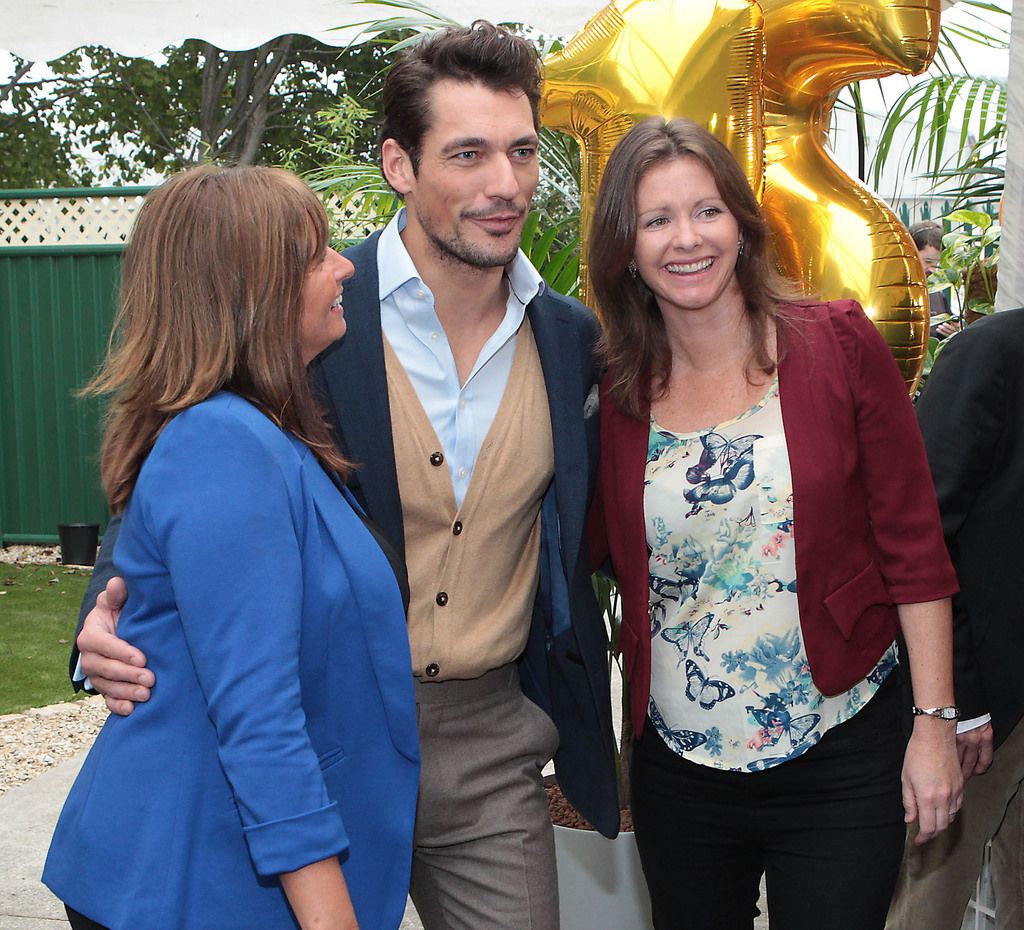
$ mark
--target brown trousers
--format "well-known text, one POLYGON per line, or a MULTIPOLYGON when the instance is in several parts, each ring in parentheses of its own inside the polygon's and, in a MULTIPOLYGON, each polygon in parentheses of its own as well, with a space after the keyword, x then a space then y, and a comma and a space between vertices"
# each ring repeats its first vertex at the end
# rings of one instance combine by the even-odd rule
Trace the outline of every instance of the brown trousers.
POLYGON ((958 930, 980 871, 986 842, 993 840, 992 874, 996 905, 996 930, 1022 930, 1024 926, 1024 785, 1024 721, 1020 722, 996 751, 992 766, 985 774, 968 779, 962 809, 953 824, 944 832, 920 847, 914 845, 915 829, 908 830, 903 864, 885 930, 958 930))
POLYGON ((472 680, 416 683, 422 760, 410 894, 426 930, 558 930, 558 903, 553 836, 540 774, 558 746, 557 730, 546 714, 521 694, 516 666, 507 665, 472 680))

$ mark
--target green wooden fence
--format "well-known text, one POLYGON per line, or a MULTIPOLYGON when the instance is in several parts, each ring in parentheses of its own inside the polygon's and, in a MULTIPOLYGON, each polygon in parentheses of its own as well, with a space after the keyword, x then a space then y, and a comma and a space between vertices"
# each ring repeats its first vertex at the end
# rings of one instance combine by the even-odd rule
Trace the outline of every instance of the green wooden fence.
POLYGON ((76 398, 76 391, 92 375, 103 356, 116 304, 121 254, 132 216, 147 188, 0 192, 0 544, 56 542, 59 522, 106 523, 107 509, 99 482, 97 458, 100 430, 100 402, 76 398))

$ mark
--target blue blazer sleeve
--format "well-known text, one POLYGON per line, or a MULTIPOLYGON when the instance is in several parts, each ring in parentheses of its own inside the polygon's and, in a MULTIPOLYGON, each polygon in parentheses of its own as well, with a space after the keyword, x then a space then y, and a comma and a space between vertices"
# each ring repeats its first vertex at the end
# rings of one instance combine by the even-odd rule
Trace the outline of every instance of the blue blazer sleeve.
POLYGON ((146 464, 134 495, 142 520, 169 571, 185 640, 217 739, 219 759, 236 799, 252 860, 262 876, 288 871, 343 851, 349 845, 337 805, 329 800, 314 750, 307 735, 301 701, 299 656, 303 595, 300 543, 304 519, 299 452, 288 437, 252 408, 235 398, 230 404, 201 405, 182 413, 168 426, 146 464))

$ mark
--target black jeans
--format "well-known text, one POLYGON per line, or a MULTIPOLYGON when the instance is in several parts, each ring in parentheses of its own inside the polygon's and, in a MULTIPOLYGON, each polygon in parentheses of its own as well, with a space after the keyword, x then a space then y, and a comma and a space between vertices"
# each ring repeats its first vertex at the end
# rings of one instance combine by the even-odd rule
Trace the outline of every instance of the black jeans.
POLYGON ((856 716, 826 733, 821 742, 800 757, 760 773, 728 772, 689 762, 668 748, 649 720, 633 749, 632 806, 638 846, 651 898, 656 930, 751 930, 757 911, 760 877, 765 875, 772 930, 882 930, 901 861, 905 834, 900 779, 905 743, 899 720, 899 690, 895 673, 856 716))
POLYGON ((65 908, 68 918, 72 930, 107 930, 109 929, 100 924, 81 914, 66 904, 65 908))

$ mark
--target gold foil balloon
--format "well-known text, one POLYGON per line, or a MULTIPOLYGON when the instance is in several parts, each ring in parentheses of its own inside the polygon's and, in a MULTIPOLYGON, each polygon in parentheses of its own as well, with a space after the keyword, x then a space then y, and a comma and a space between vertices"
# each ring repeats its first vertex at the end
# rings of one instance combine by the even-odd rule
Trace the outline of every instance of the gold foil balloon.
MULTIPOLYGON (((562 51, 546 58, 542 119, 545 124, 573 135, 581 145, 581 242, 587 243, 593 204, 606 162, 617 141, 635 124, 653 115, 673 116, 684 115, 708 127, 728 145, 746 171, 755 190, 760 189, 763 167, 763 131, 761 111, 761 68, 763 57, 763 27, 760 9, 752 0, 617 0, 598 12, 562 51)), ((581 256, 581 296, 586 300, 588 287, 586 248, 581 256)))
MULTIPOLYGON (((635 123, 651 115, 685 116, 707 126, 730 146, 762 199, 785 270, 811 295, 858 298, 892 347, 910 388, 919 376, 927 337, 927 291, 923 270, 908 233, 886 205, 836 165, 828 152, 827 131, 836 93, 849 82, 896 73, 919 73, 932 61, 938 34, 939 0, 763 0, 759 8, 746 0, 616 0, 594 16, 563 51, 547 58, 543 121, 576 137, 582 148, 581 236, 586 243, 593 200, 611 148, 635 123)), ((585 249, 580 273, 586 298, 587 270, 585 249)))
POLYGON ((920 373, 928 331, 927 292, 923 269, 910 236, 887 205, 837 166, 828 153, 827 132, 836 93, 849 82, 896 73, 918 73, 927 67, 935 52, 939 22, 939 0, 763 0, 766 46, 764 85, 766 171, 763 204, 786 273, 803 284, 807 292, 830 298, 850 297, 860 300, 891 348, 911 389, 920 373))

